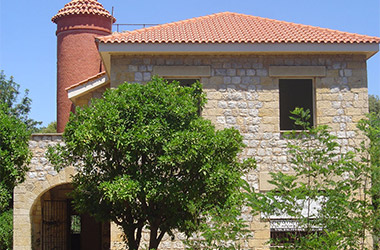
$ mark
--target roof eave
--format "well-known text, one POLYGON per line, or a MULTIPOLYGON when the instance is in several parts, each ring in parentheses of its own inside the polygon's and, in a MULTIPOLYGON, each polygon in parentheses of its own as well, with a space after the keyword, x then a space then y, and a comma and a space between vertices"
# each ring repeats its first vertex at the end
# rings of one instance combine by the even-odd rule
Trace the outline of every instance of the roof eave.
POLYGON ((366 56, 367 60, 379 51, 379 43, 107 43, 97 40, 99 47, 99 51, 107 72, 109 75, 111 71, 111 55, 114 54, 253 54, 251 53, 260 54, 310 54, 314 53, 323 54, 361 54, 366 56))
POLYGON ((66 89, 66 90, 68 94, 68 98, 73 101, 77 98, 82 96, 97 89, 106 85, 109 81, 107 74, 103 73, 97 75, 97 78, 95 75, 94 77, 87 80, 80 84, 77 84, 77 86, 73 86, 66 89))
POLYGON ((379 44, 375 43, 115 43, 109 43, 99 42, 99 52, 103 54, 106 53, 183 53, 357 53, 366 54, 368 58, 375 54, 379 51, 379 44))

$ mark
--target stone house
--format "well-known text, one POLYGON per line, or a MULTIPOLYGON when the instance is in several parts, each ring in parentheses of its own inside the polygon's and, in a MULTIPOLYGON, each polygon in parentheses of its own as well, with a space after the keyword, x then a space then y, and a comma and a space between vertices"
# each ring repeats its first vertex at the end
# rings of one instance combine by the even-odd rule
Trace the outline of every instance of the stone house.
MULTIPOLYGON (((290 129, 292 125, 287 116, 296 105, 311 109, 313 124, 328 124, 340 140, 342 153, 350 149, 360 139, 355 125, 368 111, 366 61, 379 50, 380 38, 343 32, 240 14, 227 12, 121 33, 111 33, 114 18, 95 0, 72 0, 51 19, 57 24, 58 56, 57 97, 57 110, 58 132, 62 132, 68 119, 69 112, 76 106, 88 105, 92 98, 100 98, 105 89, 116 87, 125 81, 143 83, 149 81, 153 75, 179 80, 183 84, 199 79, 209 100, 201 115, 213 122, 217 128, 236 127, 243 136, 246 147, 241 157, 256 157, 259 168, 245 176, 251 185, 263 192, 271 188, 267 181, 271 171, 289 171, 286 152, 286 143, 281 136, 282 132, 290 129)), ((37 134, 32 136, 30 146, 33 152, 33 157, 26 181, 15 189, 14 210, 14 250, 39 249, 123 249, 120 230, 112 223, 99 224, 89 216, 77 214, 71 207, 66 194, 71 190, 71 177, 75 172, 74 168, 69 166, 59 173, 55 171, 45 157, 46 146, 61 143, 61 134, 37 134)), ((270 222, 262 221, 246 212, 244 216, 253 231, 253 237, 247 242, 246 249, 268 249, 266 242, 277 229, 272 227, 270 222)), ((183 249, 182 242, 165 238, 160 249, 183 249)))

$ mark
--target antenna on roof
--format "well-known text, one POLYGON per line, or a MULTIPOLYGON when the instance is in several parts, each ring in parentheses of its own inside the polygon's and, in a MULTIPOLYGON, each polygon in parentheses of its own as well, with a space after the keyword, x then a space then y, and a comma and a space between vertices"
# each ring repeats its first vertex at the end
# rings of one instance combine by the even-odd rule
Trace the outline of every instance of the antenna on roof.
MULTIPOLYGON (((111 15, 113 19, 114 17, 114 6, 112 6, 112 10, 111 15)), ((113 22, 111 19, 111 27, 112 27, 113 26, 113 22)), ((111 32, 112 32, 112 28, 111 28, 111 32)))

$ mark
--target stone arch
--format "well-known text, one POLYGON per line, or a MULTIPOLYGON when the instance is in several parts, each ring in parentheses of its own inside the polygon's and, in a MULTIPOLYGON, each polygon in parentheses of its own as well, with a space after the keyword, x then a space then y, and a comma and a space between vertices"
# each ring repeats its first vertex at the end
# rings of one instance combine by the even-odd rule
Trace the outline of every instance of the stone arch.
POLYGON ((68 193, 72 192, 72 177, 75 173, 74 167, 67 167, 54 175, 48 174, 44 180, 39 181, 27 179, 26 182, 18 186, 15 191, 15 207, 14 216, 15 220, 14 241, 14 249, 33 249, 38 250, 53 249, 60 249, 64 250, 69 249, 93 249, 98 250, 110 248, 110 223, 100 223, 90 216, 86 214, 79 214, 73 209, 68 193), (71 227, 73 218, 79 222, 79 232, 72 233, 71 227))
MULTIPOLYGON (((43 249, 42 245, 43 237, 43 214, 42 210, 48 201, 53 200, 57 201, 64 206, 61 212, 67 213, 67 199, 68 199, 67 195, 72 189, 71 183, 64 183, 55 185, 46 191, 42 193, 36 198, 34 203, 30 211, 31 228, 32 242, 32 249, 43 249)), ((66 217, 68 215, 63 215, 66 217)))
POLYGON ((27 178, 25 182, 17 186, 14 191, 14 234, 13 238, 14 242, 14 249, 41 249, 40 244, 40 235, 41 233, 39 228, 41 224, 39 221, 41 217, 41 197, 47 192, 57 186, 71 183, 72 177, 75 173, 75 169, 72 167, 67 167, 54 175, 48 174, 45 179, 36 181, 37 180, 27 178))

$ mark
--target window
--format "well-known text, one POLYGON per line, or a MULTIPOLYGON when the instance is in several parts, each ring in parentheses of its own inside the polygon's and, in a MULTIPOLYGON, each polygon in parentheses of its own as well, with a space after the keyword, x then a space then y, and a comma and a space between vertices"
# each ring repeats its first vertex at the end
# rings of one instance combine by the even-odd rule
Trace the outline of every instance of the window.
MULTIPOLYGON (((180 84, 180 86, 190 87, 191 85, 197 81, 201 80, 200 79, 190 78, 177 78, 173 79, 175 78, 169 78, 171 79, 166 79, 170 82, 174 81, 178 81, 180 84)), ((200 100, 198 100, 198 115, 201 116, 202 109, 200 107, 200 100)))
POLYGON ((313 83, 312 79, 280 79, 279 82, 280 104, 280 130, 301 130, 302 128, 294 124, 294 120, 290 119, 291 112, 297 107, 302 108, 305 110, 309 110, 311 117, 309 121, 311 126, 315 125, 314 124, 314 119, 313 90, 313 83))
POLYGON ((166 79, 170 82, 174 81, 178 81, 179 82, 181 86, 190 86, 197 81, 199 81, 199 79, 193 79, 187 78, 179 79, 181 78, 177 78, 175 79, 166 79))
POLYGON ((290 245, 297 242, 302 238, 306 236, 314 234, 318 234, 318 235, 323 233, 322 228, 314 226, 308 230, 303 226, 299 225, 298 221, 294 219, 275 219, 270 221, 270 238, 272 242, 271 245, 271 249, 275 249, 282 248, 285 244, 290 245))
MULTIPOLYGON (((269 215, 261 213, 263 218, 269 219, 270 227, 271 249, 276 249, 281 248, 285 245, 291 245, 295 243, 305 236, 317 234, 318 235, 323 233, 322 226, 315 220, 320 216, 320 212, 324 203, 328 200, 326 197, 322 195, 310 200, 309 198, 296 200, 291 209, 295 209, 293 212, 299 213, 297 217, 291 216, 287 213, 291 211, 284 211, 276 210, 276 213, 269 215), (303 223, 298 219, 306 219, 303 223)), ((280 197, 274 197, 280 203, 287 202, 280 197)))

